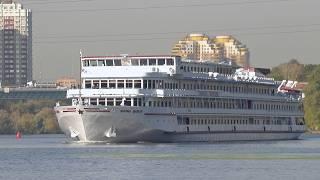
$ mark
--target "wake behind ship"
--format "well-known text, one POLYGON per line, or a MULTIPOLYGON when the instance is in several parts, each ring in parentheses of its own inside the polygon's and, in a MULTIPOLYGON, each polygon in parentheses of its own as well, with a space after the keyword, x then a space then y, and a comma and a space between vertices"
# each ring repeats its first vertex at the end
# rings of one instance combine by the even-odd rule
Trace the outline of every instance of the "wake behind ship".
POLYGON ((297 139, 305 130, 301 92, 294 89, 296 82, 288 81, 277 82, 270 78, 265 77, 252 69, 238 68, 228 64, 222 64, 204 61, 184 60, 177 56, 97 56, 93 57, 81 57, 81 89, 68 89, 67 98, 72 98, 72 106, 61 106, 57 104, 55 110, 59 125, 63 132, 74 141, 93 142, 178 142, 255 140, 276 140, 297 139))

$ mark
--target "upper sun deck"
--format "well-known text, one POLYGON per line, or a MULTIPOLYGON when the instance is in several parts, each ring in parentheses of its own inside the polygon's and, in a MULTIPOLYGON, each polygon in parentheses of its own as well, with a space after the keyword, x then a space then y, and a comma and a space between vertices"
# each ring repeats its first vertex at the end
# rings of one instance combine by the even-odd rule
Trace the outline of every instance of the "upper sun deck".
POLYGON ((180 62, 180 57, 178 56, 167 55, 153 56, 130 56, 124 55, 122 56, 92 56, 82 57, 81 60, 82 69, 81 76, 84 78, 109 77, 143 77, 149 74, 155 73, 170 74, 175 74, 176 72, 177 66, 180 62))
POLYGON ((184 74, 189 72, 196 73, 200 73, 207 74, 210 72, 217 72, 221 74, 234 74, 236 67, 229 64, 222 64, 214 62, 209 61, 189 60, 182 60, 180 56, 164 55, 142 56, 132 56, 124 55, 122 56, 91 56, 81 57, 81 61, 82 71, 81 76, 84 78, 99 78, 108 77, 112 78, 125 77, 151 77, 155 76, 159 77, 176 74, 184 74))
POLYGON ((154 56, 130 56, 125 55, 121 56, 90 56, 82 57, 81 59, 82 63, 82 67, 86 67, 117 66, 164 66, 168 65, 171 66, 175 64, 176 59, 177 59, 181 60, 179 56, 166 55, 154 56))

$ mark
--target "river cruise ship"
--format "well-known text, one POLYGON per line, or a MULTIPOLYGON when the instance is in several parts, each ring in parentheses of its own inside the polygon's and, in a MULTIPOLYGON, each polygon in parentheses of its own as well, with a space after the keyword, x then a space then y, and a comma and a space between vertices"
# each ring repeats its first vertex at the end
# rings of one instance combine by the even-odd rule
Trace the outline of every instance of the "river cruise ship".
POLYGON ((266 77, 252 68, 238 68, 229 64, 195 60, 183 60, 178 56, 165 55, 157 56, 135 56, 122 55, 118 56, 93 56, 81 57, 81 87, 77 89, 69 89, 66 97, 72 99, 70 106, 61 106, 57 103, 55 110, 60 128, 71 140, 83 142, 123 142, 127 143, 136 142, 206 142, 252 140, 278 140, 297 139, 305 130, 303 109, 301 92, 294 89, 296 82, 286 81, 278 82, 266 77))

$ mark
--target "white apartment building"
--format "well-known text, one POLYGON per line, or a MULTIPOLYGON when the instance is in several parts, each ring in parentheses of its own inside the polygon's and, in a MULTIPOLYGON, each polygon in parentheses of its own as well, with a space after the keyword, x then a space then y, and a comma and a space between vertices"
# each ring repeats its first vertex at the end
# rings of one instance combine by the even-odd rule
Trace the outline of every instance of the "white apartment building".
POLYGON ((181 56, 182 58, 200 60, 209 60, 217 62, 223 60, 228 60, 233 62, 234 64, 245 67, 249 65, 249 52, 248 48, 239 41, 234 38, 235 37, 229 36, 217 36, 210 39, 208 35, 202 34, 189 34, 183 39, 174 45, 172 52, 173 55, 181 56))

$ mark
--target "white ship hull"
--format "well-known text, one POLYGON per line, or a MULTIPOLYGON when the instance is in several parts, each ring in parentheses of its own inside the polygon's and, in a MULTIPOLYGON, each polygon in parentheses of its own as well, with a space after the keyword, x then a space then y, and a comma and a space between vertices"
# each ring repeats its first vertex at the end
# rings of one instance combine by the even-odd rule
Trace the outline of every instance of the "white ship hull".
POLYGON ((177 120, 177 116, 173 113, 161 112, 163 113, 153 113, 149 111, 145 111, 118 107, 117 109, 104 108, 100 109, 96 108, 71 107, 73 106, 65 107, 56 107, 57 116, 60 127, 66 136, 76 141, 85 142, 110 142, 115 143, 124 142, 128 143, 143 142, 207 142, 230 141, 269 140, 281 140, 298 139, 300 135, 305 131, 304 126, 292 125, 294 126, 282 125, 208 125, 201 125, 197 126, 187 125, 178 125, 177 120))

